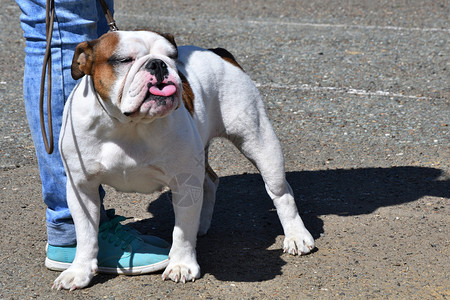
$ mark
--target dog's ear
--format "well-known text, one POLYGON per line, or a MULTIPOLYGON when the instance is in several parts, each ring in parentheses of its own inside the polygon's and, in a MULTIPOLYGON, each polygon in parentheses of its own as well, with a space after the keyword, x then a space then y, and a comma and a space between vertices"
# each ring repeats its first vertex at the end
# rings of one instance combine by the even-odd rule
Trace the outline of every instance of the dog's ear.
POLYGON ((71 69, 71 74, 73 79, 77 80, 85 75, 91 75, 92 66, 93 62, 93 42, 84 42, 77 45, 72 62, 71 69))
POLYGON ((174 36, 170 33, 157 33, 159 34, 169 41, 174 47, 175 49, 175 55, 171 58, 176 58, 178 57, 178 53, 177 44, 176 44, 174 36))
POLYGON ((161 35, 165 38, 176 48, 177 48, 177 44, 176 44, 174 36, 170 33, 162 33, 161 35))

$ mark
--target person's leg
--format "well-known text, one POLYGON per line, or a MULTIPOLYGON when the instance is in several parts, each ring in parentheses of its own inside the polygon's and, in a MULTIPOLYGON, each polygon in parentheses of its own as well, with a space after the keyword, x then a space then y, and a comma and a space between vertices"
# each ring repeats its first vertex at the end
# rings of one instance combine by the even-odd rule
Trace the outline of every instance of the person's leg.
MULTIPOLYGON (((61 11, 61 3, 56 3, 56 13, 52 43, 52 107, 53 131, 55 144, 54 151, 50 156, 46 153, 41 134, 39 112, 39 99, 42 64, 46 46, 45 17, 45 0, 39 0, 25 1, 17 0, 22 12, 20 19, 26 41, 25 54, 25 67, 23 89, 26 111, 30 129, 34 143, 41 177, 43 199, 48 208, 46 212, 48 243, 55 246, 64 246, 76 244, 75 230, 66 200, 66 178, 58 147, 58 140, 65 100, 76 83, 71 77, 68 62, 71 52, 70 48, 75 48, 76 44, 90 38, 95 38, 97 34, 96 29, 96 14, 91 13, 96 10, 92 8, 85 21, 80 19, 71 24, 80 23, 78 33, 71 36, 72 41, 63 47, 62 42, 68 42, 66 34, 62 30, 60 24, 68 21, 69 15, 61 11)), ((80 2, 91 2, 89 1, 80 1, 79 7, 90 6, 80 2)), ((74 5, 79 1, 72 1, 74 5)))
MULTIPOLYGON (((66 178, 58 147, 58 140, 64 106, 65 102, 76 83, 72 78, 70 69, 74 50, 77 44, 87 40, 91 40, 108 31, 109 27, 106 21, 97 1, 87 0, 59 0, 55 1, 55 17, 52 41, 52 108, 53 132, 55 144, 54 151, 51 155, 47 155, 42 139, 40 125, 39 109, 40 77, 46 44, 45 19, 45 0, 24 1, 18 0, 17 2, 22 10, 21 23, 26 41, 25 53, 26 52, 25 64, 24 83, 23 87, 26 111, 32 136, 36 150, 42 184, 43 199, 48 207, 46 216, 47 224, 48 244, 55 246, 61 246, 74 245, 76 241, 74 225, 66 201, 66 178)), ((109 7, 113 10, 112 1, 108 1, 109 7)))

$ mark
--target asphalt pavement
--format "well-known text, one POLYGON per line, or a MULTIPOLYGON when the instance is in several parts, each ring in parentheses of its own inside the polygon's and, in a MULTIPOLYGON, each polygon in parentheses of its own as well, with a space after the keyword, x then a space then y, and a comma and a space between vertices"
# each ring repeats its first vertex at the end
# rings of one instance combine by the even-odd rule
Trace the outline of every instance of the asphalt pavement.
MULTIPOLYGON (((219 140, 214 143, 210 153, 211 163, 221 179, 212 226, 207 236, 199 238, 197 248, 202 277, 193 283, 179 284, 161 281, 161 273, 133 277, 97 275, 87 289, 72 292, 51 290, 52 282, 59 273, 45 269, 45 206, 42 202, 37 164, 23 106, 22 83, 24 64, 24 40, 19 20, 20 10, 13 0, 0 0, 0 52, 0 224, 0 299, 151 299, 156 298, 205 299, 446 299, 450 298, 449 224, 450 186, 450 116, 449 5, 447 0, 345 1, 217 1, 116 1, 116 22, 122 30, 146 29, 173 33, 178 45, 194 44, 206 48, 224 47, 230 51, 256 83, 264 99, 267 111, 282 144, 286 161, 287 178, 293 188, 303 220, 316 239, 317 251, 307 256, 293 257, 282 253, 282 230, 274 209, 256 169, 228 142, 219 140)), ((107 188, 106 206, 130 218, 126 221, 144 233, 158 235, 170 241, 173 224, 173 213, 166 193, 147 196, 119 193, 107 188)))

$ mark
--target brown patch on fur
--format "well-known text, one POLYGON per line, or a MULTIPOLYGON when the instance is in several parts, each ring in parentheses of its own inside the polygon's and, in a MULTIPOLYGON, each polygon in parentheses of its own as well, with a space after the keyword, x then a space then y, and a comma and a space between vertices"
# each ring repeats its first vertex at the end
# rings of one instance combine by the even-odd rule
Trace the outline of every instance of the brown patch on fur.
POLYGON ((94 80, 94 86, 96 90, 99 94, 103 100, 110 100, 110 90, 112 86, 116 81, 116 76, 113 65, 107 61, 113 56, 119 42, 118 34, 111 32, 113 33, 108 33, 99 38, 98 42, 94 48, 94 59, 92 70, 92 76, 94 80))
POLYGON ((85 75, 92 75, 94 82, 94 87, 103 100, 110 100, 110 88, 115 83, 116 77, 113 66, 107 61, 114 53, 119 42, 118 34, 112 32, 104 35, 98 39, 93 41, 80 43, 76 48, 71 68, 72 77, 77 80, 85 75))
POLYGON ((213 49, 207 49, 213 52, 217 55, 221 57, 221 58, 239 68, 243 71, 245 72, 244 70, 238 63, 234 57, 230 52, 225 49, 221 48, 217 48, 213 49))
POLYGON ((185 76, 180 72, 178 72, 179 75, 182 82, 182 98, 184 105, 191 115, 195 114, 194 113, 194 99, 195 97, 191 87, 185 76))

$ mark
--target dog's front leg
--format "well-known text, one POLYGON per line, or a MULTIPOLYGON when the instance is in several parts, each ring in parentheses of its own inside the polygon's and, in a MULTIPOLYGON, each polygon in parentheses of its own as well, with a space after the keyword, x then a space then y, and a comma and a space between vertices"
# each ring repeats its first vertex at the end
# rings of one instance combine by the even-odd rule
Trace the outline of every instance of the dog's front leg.
POLYGON ((68 179, 67 190, 67 199, 69 207, 75 226, 77 241, 77 246, 75 258, 71 266, 66 270, 55 280, 52 288, 61 289, 68 289, 73 290, 85 287, 88 285, 97 270, 98 238, 100 198, 97 186, 89 184, 83 185, 76 184, 76 189, 73 188, 74 184, 68 179))
POLYGON ((162 276, 163 280, 170 279, 176 282, 194 281, 195 279, 200 277, 200 268, 197 262, 196 255, 196 240, 199 226, 203 197, 203 191, 202 184, 204 179, 199 176, 182 174, 176 178, 174 186, 171 186, 172 192, 172 200, 175 216, 175 224, 173 234, 173 242, 171 250, 169 254, 170 261, 162 276))

